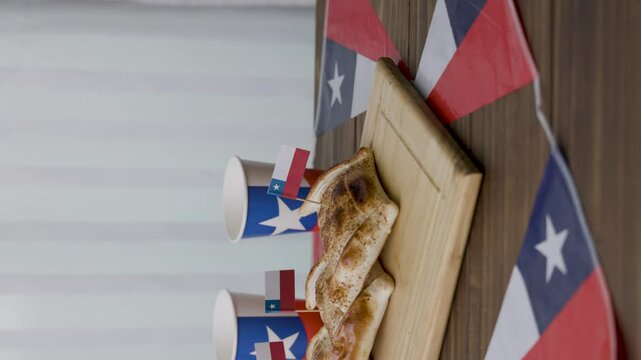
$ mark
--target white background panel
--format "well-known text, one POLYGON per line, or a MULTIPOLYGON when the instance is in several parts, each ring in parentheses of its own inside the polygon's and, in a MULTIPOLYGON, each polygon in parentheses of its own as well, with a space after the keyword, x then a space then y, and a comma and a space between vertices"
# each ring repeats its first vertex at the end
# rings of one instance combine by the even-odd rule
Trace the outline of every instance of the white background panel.
POLYGON ((229 157, 235 154, 247 159, 274 162, 281 144, 313 149, 314 8, 272 8, 164 7, 117 1, 98 2, 11 0, 0 2, 0 270, 0 358, 13 360, 214 359, 211 328, 214 297, 220 288, 257 293, 263 292, 263 270, 296 268, 298 297, 312 259, 309 233, 230 244, 224 232, 221 206, 222 176, 229 157))

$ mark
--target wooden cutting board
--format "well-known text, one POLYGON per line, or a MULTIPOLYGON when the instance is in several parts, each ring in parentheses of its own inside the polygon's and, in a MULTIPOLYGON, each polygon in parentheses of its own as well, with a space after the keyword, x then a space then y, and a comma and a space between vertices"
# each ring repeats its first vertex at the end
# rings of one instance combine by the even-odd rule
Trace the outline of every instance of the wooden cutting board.
POLYGON ((390 60, 384 59, 377 63, 375 78, 365 122, 361 144, 373 150, 380 179, 390 198, 400 206, 400 213, 381 255, 383 266, 394 278, 396 285, 373 349, 373 359, 435 359, 439 356, 463 255, 482 178, 480 173, 429 109, 411 84, 390 60))

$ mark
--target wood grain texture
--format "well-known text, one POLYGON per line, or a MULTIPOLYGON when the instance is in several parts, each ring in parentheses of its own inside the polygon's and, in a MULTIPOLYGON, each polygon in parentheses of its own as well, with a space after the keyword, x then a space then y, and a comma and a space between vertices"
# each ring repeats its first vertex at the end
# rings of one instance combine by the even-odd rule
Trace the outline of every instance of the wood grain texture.
POLYGON ((397 283, 389 303, 386 316, 380 327, 373 351, 374 358, 387 359, 433 359, 438 357, 446 327, 450 308, 474 210, 482 176, 419 96, 415 90, 390 59, 378 61, 375 79, 365 122, 361 144, 370 148, 374 154, 379 178, 388 195, 400 207, 400 212, 381 255, 381 263, 397 283))
MULTIPOLYGON (((546 112, 575 179, 610 289, 629 358, 641 358, 641 243, 641 143, 638 139, 641 135, 641 47, 637 45, 641 32, 641 3, 637 0, 571 0, 554 2, 550 0, 522 0, 516 1, 530 45, 540 71, 546 112)), ((455 122, 449 130, 474 158, 484 174, 484 178, 440 357, 444 359, 481 359, 486 351, 512 268, 523 241, 526 227, 548 154, 545 138, 535 119, 532 88, 526 87, 455 122)), ((436 0, 371 0, 412 71, 416 72, 436 0)), ((327 134, 318 141, 316 166, 328 166, 352 154, 356 150, 362 127, 362 115, 350 127, 327 134)), ((324 1, 318 1, 320 12, 324 9, 324 1)))

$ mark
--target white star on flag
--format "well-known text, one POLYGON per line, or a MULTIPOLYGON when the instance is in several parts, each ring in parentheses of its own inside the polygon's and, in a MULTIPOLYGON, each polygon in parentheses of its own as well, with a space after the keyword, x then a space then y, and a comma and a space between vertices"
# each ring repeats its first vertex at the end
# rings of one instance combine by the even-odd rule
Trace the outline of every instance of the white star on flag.
MULTIPOLYGON (((285 353, 286 359, 296 359, 294 354, 292 353, 291 348, 296 341, 299 335, 299 331, 283 339, 280 338, 270 327, 266 326, 268 337, 268 342, 283 342, 285 353)), ((254 351, 250 353, 250 355, 256 356, 256 351, 254 351)))
POLYGON ((568 235, 568 230, 566 229, 557 233, 549 215, 546 215, 546 239, 542 242, 538 243, 535 247, 538 251, 546 257, 546 283, 548 283, 555 269, 558 269, 561 273, 566 274, 567 272, 566 265, 563 257, 562 250, 563 247, 568 235))
POLYGON ((305 230, 304 225, 300 221, 301 216, 299 213, 298 209, 291 210, 280 197, 277 197, 278 207, 278 214, 276 217, 260 222, 261 225, 273 227, 275 228, 272 235, 276 235, 288 230, 305 230))
POLYGON ((270 304, 270 309, 275 309, 275 307, 276 309, 275 304, 270 304))
POLYGON ((273 190, 279 190, 279 188, 280 188, 278 184, 274 184, 273 188, 275 189, 273 190))
POLYGON ((341 87, 344 79, 344 75, 339 76, 337 63, 335 63, 334 75, 333 79, 327 80, 332 92, 330 108, 333 107, 334 103, 338 100, 339 104, 342 104, 341 87))

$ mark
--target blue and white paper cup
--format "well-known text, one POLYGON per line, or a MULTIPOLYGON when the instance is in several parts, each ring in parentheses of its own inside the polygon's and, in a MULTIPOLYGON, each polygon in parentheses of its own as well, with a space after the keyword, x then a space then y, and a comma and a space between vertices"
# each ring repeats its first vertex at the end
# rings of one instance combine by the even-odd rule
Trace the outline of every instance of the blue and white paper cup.
MULTIPOLYGON (((267 190, 270 185, 274 164, 245 160, 233 156, 229 161, 226 170, 223 185, 223 202, 226 232, 233 243, 245 238, 259 237, 310 231, 317 225, 317 217, 315 213, 307 216, 300 216, 298 210, 303 202, 299 200, 289 199, 268 194, 267 190)), ((306 197, 312 185, 322 171, 307 169, 298 194, 301 199, 306 197)))
MULTIPOLYGON (((255 344, 269 342, 283 342, 287 359, 300 359, 304 358, 308 343, 323 325, 318 312, 298 312, 264 313, 264 296, 258 295, 238 293, 232 293, 225 289, 218 292, 214 311, 213 326, 214 342, 217 359, 222 360, 255 360, 255 344)), ((298 300, 296 304, 304 308, 303 301, 298 300)))

